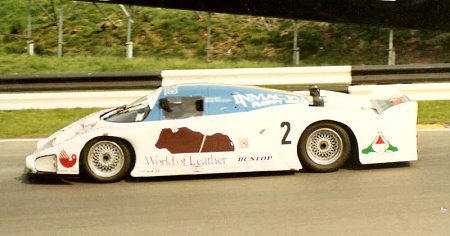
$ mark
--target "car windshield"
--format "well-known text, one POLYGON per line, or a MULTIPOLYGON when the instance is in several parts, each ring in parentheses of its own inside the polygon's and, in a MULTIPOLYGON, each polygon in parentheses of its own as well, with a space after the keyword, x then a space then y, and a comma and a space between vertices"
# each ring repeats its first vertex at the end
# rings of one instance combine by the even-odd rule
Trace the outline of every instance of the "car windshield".
POLYGON ((107 113, 104 120, 112 122, 138 122, 142 121, 147 117, 151 110, 150 105, 149 107, 147 96, 145 96, 140 98, 132 103, 128 105, 121 106, 114 109, 107 113))

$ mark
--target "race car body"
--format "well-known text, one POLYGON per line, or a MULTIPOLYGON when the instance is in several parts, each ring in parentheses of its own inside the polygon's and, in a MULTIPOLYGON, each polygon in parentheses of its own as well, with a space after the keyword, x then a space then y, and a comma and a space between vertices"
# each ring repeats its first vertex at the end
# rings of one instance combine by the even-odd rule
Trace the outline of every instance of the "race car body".
POLYGON ((410 161, 417 160, 417 142, 416 131, 417 103, 409 100, 402 94, 380 96, 371 100, 363 100, 351 95, 311 89, 309 96, 282 91, 253 87, 206 84, 187 84, 162 87, 128 105, 95 113, 64 128, 37 144, 37 150, 26 158, 26 169, 28 173, 38 174, 85 175, 99 182, 116 182, 128 174, 135 177, 262 171, 299 170, 305 166, 314 171, 324 172, 338 170, 352 154, 365 164, 410 161))

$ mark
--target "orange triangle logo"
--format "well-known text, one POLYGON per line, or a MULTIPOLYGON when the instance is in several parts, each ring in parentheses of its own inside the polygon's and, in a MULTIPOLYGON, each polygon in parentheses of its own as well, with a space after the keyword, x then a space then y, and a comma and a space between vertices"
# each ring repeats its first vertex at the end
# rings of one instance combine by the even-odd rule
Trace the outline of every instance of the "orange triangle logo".
POLYGON ((378 134, 378 138, 375 144, 385 144, 385 143, 383 139, 380 134, 379 136, 378 134))

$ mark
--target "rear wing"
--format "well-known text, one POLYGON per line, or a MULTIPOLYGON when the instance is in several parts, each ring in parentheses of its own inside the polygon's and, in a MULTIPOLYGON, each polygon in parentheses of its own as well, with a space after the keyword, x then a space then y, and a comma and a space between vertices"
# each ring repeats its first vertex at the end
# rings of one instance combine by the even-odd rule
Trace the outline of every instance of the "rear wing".
POLYGON ((379 113, 377 124, 367 129, 358 141, 360 150, 359 157, 361 164, 368 164, 411 161, 417 160, 418 156, 417 151, 417 132, 416 127, 418 106, 416 101, 412 101, 404 94, 400 91, 390 91, 384 90, 371 95, 370 101, 375 112, 379 113))

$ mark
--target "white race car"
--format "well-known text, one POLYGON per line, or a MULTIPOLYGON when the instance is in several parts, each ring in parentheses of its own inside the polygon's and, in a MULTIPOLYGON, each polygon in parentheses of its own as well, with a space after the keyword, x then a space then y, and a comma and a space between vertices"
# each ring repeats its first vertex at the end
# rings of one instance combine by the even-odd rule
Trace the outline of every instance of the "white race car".
POLYGON ((139 177, 261 171, 299 170, 303 167, 319 172, 335 171, 343 165, 350 156, 356 156, 362 164, 412 161, 417 159, 417 142, 416 129, 417 103, 409 100, 402 92, 374 94, 373 99, 361 99, 352 95, 328 91, 320 91, 315 87, 311 87, 309 95, 304 95, 255 87, 203 84, 186 84, 162 87, 128 105, 102 111, 88 116, 64 128, 37 144, 37 150, 26 158, 26 172, 32 174, 85 175, 98 182, 115 182, 128 175, 139 177))

